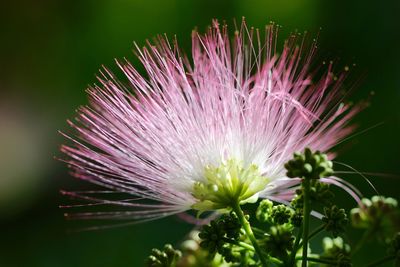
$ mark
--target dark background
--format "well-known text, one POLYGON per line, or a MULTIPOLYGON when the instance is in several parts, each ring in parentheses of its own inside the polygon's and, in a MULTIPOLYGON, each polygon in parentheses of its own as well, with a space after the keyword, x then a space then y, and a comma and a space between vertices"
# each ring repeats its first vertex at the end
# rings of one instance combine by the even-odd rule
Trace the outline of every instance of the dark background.
MULTIPOLYGON (((344 65, 357 65, 350 70, 355 81, 362 76, 361 83, 352 99, 370 99, 371 106, 356 118, 360 131, 373 126, 378 126, 358 135, 339 146, 341 153, 338 159, 361 171, 388 174, 368 176, 381 194, 399 197, 400 97, 400 1, 347 1, 343 0, 317 1, 262 0, 234 1, 174 0, 56 1, 3 1, 0 5, 0 233, 0 267, 63 266, 140 266, 152 247, 159 247, 166 242, 178 243, 192 227, 173 217, 153 222, 101 231, 70 233, 69 230, 79 230, 85 223, 65 221, 58 206, 69 201, 58 194, 60 189, 85 188, 86 184, 70 177, 64 164, 54 160, 53 156, 59 155, 58 147, 64 141, 56 130, 67 128, 65 120, 74 116, 74 108, 86 103, 85 87, 95 81, 95 75, 102 64, 115 69, 114 58, 126 57, 133 60, 132 42, 136 41, 140 44, 159 33, 176 34, 182 47, 189 52, 191 30, 196 26, 202 32, 213 18, 225 20, 231 25, 233 20, 245 16, 249 25, 261 28, 271 20, 283 26, 280 36, 282 41, 292 30, 307 31, 316 34, 322 26, 319 41, 321 59, 337 59, 344 65)), ((368 196, 374 192, 359 175, 342 175, 356 185, 368 196)), ((372 243, 357 259, 378 257, 385 252, 372 243)), ((343 194, 338 194, 342 206, 351 207, 355 202, 343 194)), ((360 233, 354 232, 356 238, 360 233)))

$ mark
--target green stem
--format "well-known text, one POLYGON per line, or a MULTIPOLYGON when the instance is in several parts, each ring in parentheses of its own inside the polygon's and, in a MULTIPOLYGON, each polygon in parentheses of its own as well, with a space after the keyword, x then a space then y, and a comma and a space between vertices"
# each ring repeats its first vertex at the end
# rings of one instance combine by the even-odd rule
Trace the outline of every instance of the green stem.
MULTIPOLYGON (((322 225, 316 229, 308 236, 308 240, 310 240, 314 237, 319 233, 325 229, 325 227, 326 226, 322 225)), ((301 247, 303 245, 301 241, 299 247, 301 247)))
POLYGON ((289 266, 294 266, 296 254, 298 250, 300 247, 300 243, 302 235, 303 229, 303 228, 301 225, 297 234, 295 242, 293 249, 293 251, 291 253, 289 262, 289 266))
POLYGON ((394 260, 395 258, 395 256, 394 255, 391 255, 387 256, 372 263, 366 266, 369 267, 374 267, 379 265, 388 261, 394 260))
POLYGON ((303 236, 302 238, 303 242, 302 263, 302 267, 307 267, 308 243, 309 227, 309 222, 311 209, 310 204, 310 198, 309 194, 310 190, 310 180, 308 179, 303 179, 303 196, 304 200, 303 207, 303 236))
POLYGON ((263 256, 262 251, 258 244, 256 239, 251 228, 250 224, 245 217, 245 216, 239 204, 240 203, 235 203, 232 206, 233 211, 235 212, 238 217, 240 222, 244 229, 254 248, 257 255, 261 262, 263 267, 268 267, 267 262, 265 258, 263 256))
POLYGON ((227 243, 233 244, 234 245, 239 246, 246 249, 253 251, 255 250, 253 246, 244 242, 232 240, 228 238, 223 238, 223 240, 227 243))
POLYGON ((315 236, 325 229, 325 225, 321 225, 321 226, 317 228, 310 234, 308 239, 310 240, 315 236))
POLYGON ((262 230, 258 228, 254 227, 251 227, 254 233, 259 235, 263 237, 265 237, 266 233, 262 230))
POLYGON ((281 266, 282 266, 283 262, 280 260, 274 257, 270 256, 266 254, 264 254, 266 258, 267 256, 268 260, 269 261, 276 264, 276 265, 281 266))

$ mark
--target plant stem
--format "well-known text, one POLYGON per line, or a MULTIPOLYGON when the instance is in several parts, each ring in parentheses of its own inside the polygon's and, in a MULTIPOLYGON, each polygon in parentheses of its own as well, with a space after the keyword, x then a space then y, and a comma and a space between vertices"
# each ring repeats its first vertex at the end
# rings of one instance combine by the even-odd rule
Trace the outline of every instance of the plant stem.
POLYGON ((262 251, 258 244, 256 239, 251 228, 250 224, 245 217, 245 216, 239 204, 240 203, 235 203, 232 206, 233 211, 235 212, 238 217, 241 224, 244 229, 254 248, 257 255, 261 262, 263 267, 268 267, 267 262, 265 258, 263 256, 262 251))
MULTIPOLYGON (((316 229, 308 236, 308 240, 310 240, 319 233, 323 230, 324 230, 325 226, 323 225, 322 225, 316 229)), ((303 245, 301 241, 299 247, 301 247, 303 245)))
POLYGON ((322 225, 321 226, 317 228, 309 235, 308 239, 310 240, 315 236, 325 229, 325 227, 326 226, 322 225))
POLYGON ((251 227, 254 233, 259 235, 263 237, 265 237, 266 233, 262 230, 258 228, 254 227, 251 227))
POLYGON ((276 264, 276 265, 280 266, 284 266, 282 261, 277 258, 270 256, 266 254, 265 255, 264 253, 265 257, 267 257, 268 261, 269 261, 276 264))
POLYGON ((223 240, 227 243, 233 244, 234 245, 239 246, 246 249, 253 251, 255 250, 253 246, 244 242, 232 240, 228 238, 223 238, 223 240))
POLYGON ((388 261, 394 260, 395 258, 395 256, 394 255, 391 255, 387 256, 376 261, 366 266, 369 267, 374 267, 379 265, 388 261))
POLYGON ((309 222, 311 209, 310 204, 310 198, 309 194, 310 190, 310 180, 308 179, 303 179, 303 196, 304 200, 303 207, 303 235, 302 239, 303 244, 302 263, 302 267, 307 267, 308 243, 309 227, 309 222))
POLYGON ((295 243, 293 249, 293 251, 291 253, 289 262, 289 266, 294 266, 296 254, 298 250, 300 247, 300 243, 302 235, 303 229, 303 228, 304 227, 300 226, 298 233, 296 237, 295 243))

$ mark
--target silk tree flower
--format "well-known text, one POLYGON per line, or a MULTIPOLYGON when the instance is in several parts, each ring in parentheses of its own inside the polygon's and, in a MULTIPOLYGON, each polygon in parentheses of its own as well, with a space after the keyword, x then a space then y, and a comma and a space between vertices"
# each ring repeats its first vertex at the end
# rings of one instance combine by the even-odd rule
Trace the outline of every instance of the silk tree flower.
MULTIPOLYGON (((136 47, 136 52, 147 73, 145 78, 126 60, 116 62, 129 81, 128 87, 105 68, 98 80, 99 84, 88 88, 89 105, 78 110, 76 119, 68 122, 76 132, 67 136, 73 143, 61 147, 75 176, 108 189, 98 192, 101 196, 92 195, 97 192, 64 193, 87 200, 96 205, 118 205, 124 211, 83 213, 75 215, 84 218, 101 218, 149 220, 187 211, 192 209, 200 212, 228 209, 235 204, 242 204, 264 198, 284 202, 292 198, 300 179, 289 179, 285 174, 284 163, 290 159, 295 151, 302 151, 305 147, 326 152, 351 133, 354 128, 348 122, 359 109, 343 104, 343 82, 345 74, 334 76, 332 64, 327 64, 325 72, 312 66, 317 44, 311 41, 309 51, 305 48, 306 39, 293 35, 285 43, 280 53, 276 51, 277 26, 268 25, 264 33, 248 28, 244 21, 231 38, 226 25, 221 26, 214 20, 207 33, 201 34, 196 31, 192 32, 192 60, 182 54, 175 41, 171 44, 166 37, 158 37, 155 44, 149 43, 143 48, 136 47), (102 193, 124 193, 124 198, 106 197, 102 193)), ((338 185, 354 194, 346 182, 334 177, 326 177, 323 181, 338 185)), ((332 159, 336 154, 330 153, 332 159)))

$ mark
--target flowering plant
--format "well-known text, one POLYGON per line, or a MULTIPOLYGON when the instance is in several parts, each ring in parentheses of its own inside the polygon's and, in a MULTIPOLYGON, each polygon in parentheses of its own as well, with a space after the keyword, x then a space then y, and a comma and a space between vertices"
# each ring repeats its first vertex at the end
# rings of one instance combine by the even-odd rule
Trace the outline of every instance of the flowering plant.
MULTIPOLYGON (((68 122, 77 134, 65 135, 73 143, 62 147, 74 176, 108 189, 96 192, 62 192, 67 195, 89 201, 94 205, 111 205, 121 207, 119 211, 104 212, 68 213, 68 217, 103 219, 124 219, 141 222, 194 210, 198 217, 182 216, 188 220, 206 224, 184 246, 183 253, 168 245, 162 250, 154 250, 148 260, 149 266, 292 266, 316 262, 327 265, 349 265, 351 258, 350 248, 340 237, 348 221, 346 211, 333 205, 330 185, 335 185, 345 190, 360 204, 360 208, 352 213, 354 226, 371 229, 380 223, 372 209, 376 203, 383 203, 395 211, 395 201, 379 197, 371 202, 361 201, 359 191, 344 180, 336 176, 331 161, 336 155, 329 150, 348 136, 356 128, 349 124, 350 119, 362 108, 362 104, 353 106, 344 103, 343 85, 346 73, 334 74, 332 61, 324 72, 314 65, 312 59, 316 51, 316 41, 311 42, 307 51, 307 39, 294 34, 285 43, 282 51, 278 53, 276 36, 279 27, 273 24, 267 26, 265 33, 247 27, 244 20, 230 41, 227 26, 214 21, 206 34, 192 33, 192 61, 179 50, 176 41, 172 44, 163 36, 141 49, 136 45, 138 56, 149 76, 145 78, 126 60, 116 62, 129 81, 130 88, 120 81, 106 68, 98 79, 100 83, 88 89, 90 104, 79 109, 76 120, 68 122), (309 240, 324 229, 336 239, 324 239, 325 252, 317 258, 308 248, 309 240), (255 215, 251 218, 242 211, 242 205, 259 202, 255 215), (309 224, 311 214, 320 219, 321 227, 310 233, 309 224), (257 228, 249 223, 254 216, 263 227, 257 228), (100 197, 111 193, 118 193, 112 198, 100 197)), ((389 259, 398 257, 398 237, 389 259)))

